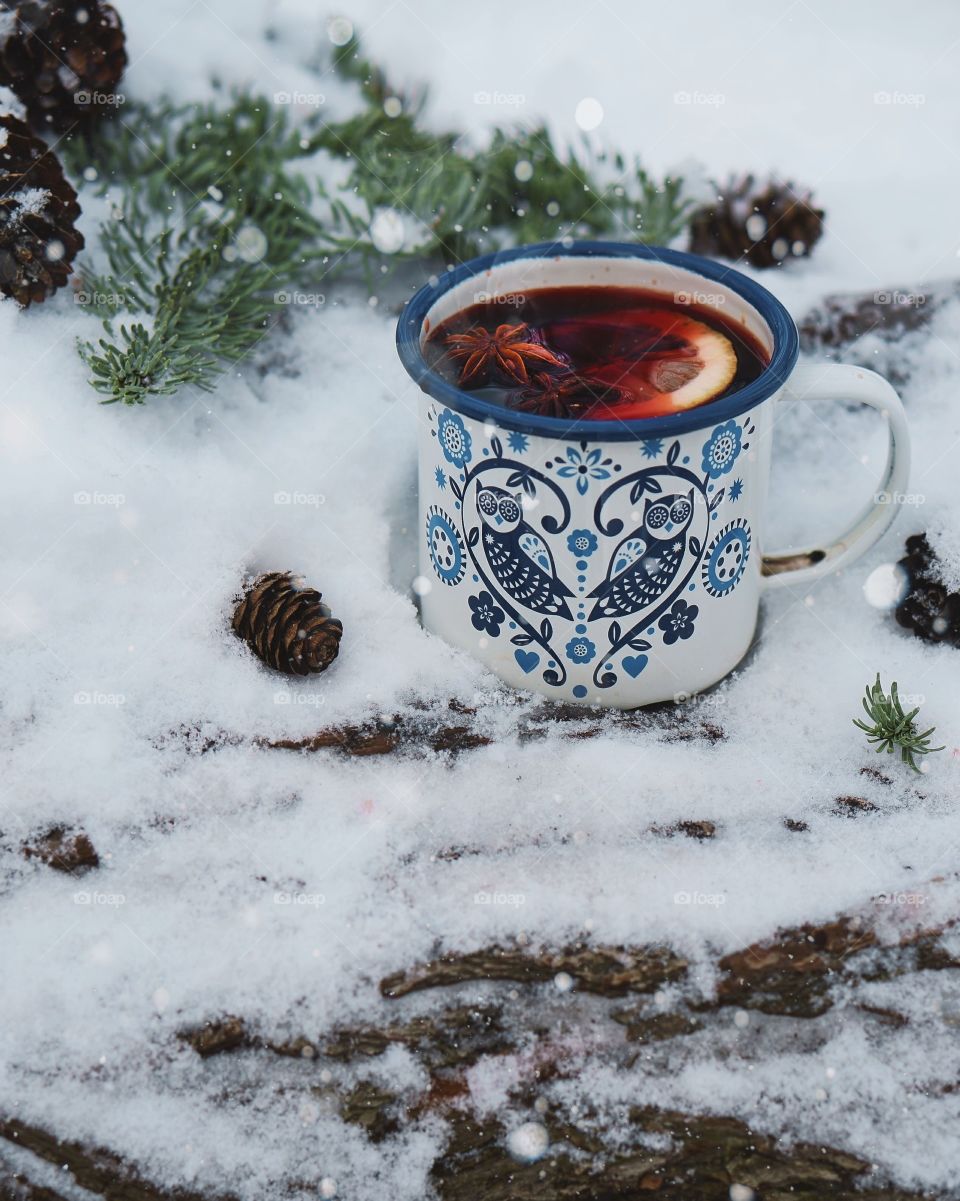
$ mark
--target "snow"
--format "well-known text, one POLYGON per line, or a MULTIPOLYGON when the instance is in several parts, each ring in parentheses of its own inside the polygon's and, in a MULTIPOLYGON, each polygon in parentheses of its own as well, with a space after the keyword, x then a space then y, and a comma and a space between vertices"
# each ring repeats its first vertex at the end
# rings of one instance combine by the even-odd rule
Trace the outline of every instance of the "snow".
MULTIPOLYGON (((0 569, 2 712, 0 1088, 5 1110, 69 1138, 112 1147, 162 1183, 261 1198, 290 1176, 325 1195, 421 1200, 429 1167, 444 1145, 442 1123, 425 1121, 378 1145, 338 1118, 333 1095, 368 1077, 413 1097, 427 1085, 424 1068, 401 1046, 365 1063, 319 1065, 243 1051, 202 1062, 175 1032, 225 1013, 243 1014, 262 1038, 315 1037, 336 1026, 385 1019, 378 980, 440 951, 502 944, 667 943, 696 962, 692 984, 660 994, 667 1008, 713 988, 710 961, 784 927, 864 909, 873 897, 915 887, 941 917, 957 912, 956 803, 960 778, 956 653, 911 639, 863 593, 866 581, 900 557, 905 535, 927 527, 960 585, 957 370, 960 303, 944 307, 927 337, 905 339, 916 498, 881 544, 841 575, 769 596, 757 650, 713 696, 692 700, 727 738, 685 743, 613 728, 600 739, 566 739, 562 726, 520 746, 517 704, 481 668, 420 630, 414 605, 416 391, 395 358, 391 307, 318 285, 326 300, 295 305, 290 335, 277 334, 209 395, 187 392, 132 411, 98 405, 73 344, 97 328, 68 292, 28 314, 1 303, 0 494, 7 519, 0 569), (290 682, 267 673, 229 631, 233 601, 246 573, 287 567, 303 574, 345 623, 340 659, 324 676, 290 682), (413 717, 415 698, 477 704, 492 744, 460 756, 356 759, 273 751, 263 743, 386 714, 413 717), (948 746, 922 778, 871 752, 850 722, 876 671, 915 699, 948 746), (21 856, 22 841, 57 824, 85 828, 102 859, 98 872, 74 879, 21 856), (685 820, 713 820, 718 834, 705 841, 653 833, 685 820), (834 812, 839 795, 863 796, 878 808, 849 819, 834 812)), ((471 128, 547 114, 559 136, 576 139, 584 122, 658 171, 687 158, 713 172, 782 169, 828 210, 828 233, 810 260, 759 276, 799 317, 826 293, 914 285, 956 274, 954 119, 960 9, 917 7, 906 27, 893 3, 739 4, 735 17, 699 0, 686 4, 681 55, 675 12, 615 3, 526 8, 359 1, 347 14, 400 83, 430 77, 429 119, 471 128)), ((773 1133, 833 1143, 877 1163, 901 1184, 958 1195, 956 1015, 949 972, 857 987, 844 1006, 812 1022, 722 1011, 721 1020, 628 1068, 612 1052, 550 1088, 561 1100, 594 1099, 612 1123, 620 1107, 647 1102, 738 1115, 773 1133), (910 1014, 903 1029, 876 1028, 851 1008, 862 998, 910 1014)), ((329 48, 325 18, 311 1, 161 0, 124 11, 131 52, 129 95, 209 99, 213 81, 324 96, 332 111, 349 112, 350 90, 315 69, 329 48)), ((795 407, 779 421, 768 544, 779 545, 833 532, 876 486, 884 435, 869 413, 795 407)), ((493 1056, 470 1069, 470 1101, 517 1133, 538 1122, 512 1105, 510 1088, 534 1066, 493 1056)), ((565 972, 542 986, 543 1022, 595 1013, 565 972)), ((430 1012, 455 994, 399 1001, 388 1016, 430 1012)), ((96 256, 98 207, 81 195, 88 248, 96 256)), ((504 985, 457 989, 460 998, 504 997, 504 985)), ((379 232, 392 243, 410 233, 386 215, 379 232)))
POLYGON ((380 208, 373 215, 370 225, 370 238, 377 250, 385 255, 394 254, 403 249, 409 238, 406 226, 408 221, 402 213, 392 208, 380 208))
POLYGON ((15 207, 13 211, 15 215, 14 220, 18 221, 27 216, 34 216, 42 214, 50 200, 50 194, 47 189, 32 187, 9 192, 8 198, 15 207))
POLYGON ((960 591, 960 531, 950 525, 948 515, 945 511, 940 513, 931 525, 928 534, 931 546, 943 565, 942 576, 944 583, 950 591, 960 591))
POLYGON ((535 1122, 527 1122, 509 1132, 507 1139, 507 1148, 512 1156, 522 1162, 534 1162, 545 1155, 549 1147, 549 1135, 546 1129, 542 1124, 535 1122))
MULTIPOLYGON (((22 103, 8 87, 0 86, 0 117, 11 115, 22 119, 25 114, 25 109, 22 103)), ((7 130, 0 130, 0 147, 6 145, 7 137, 7 130)), ((2 31, 4 18, 7 14, 0 13, 0 34, 2 31)))

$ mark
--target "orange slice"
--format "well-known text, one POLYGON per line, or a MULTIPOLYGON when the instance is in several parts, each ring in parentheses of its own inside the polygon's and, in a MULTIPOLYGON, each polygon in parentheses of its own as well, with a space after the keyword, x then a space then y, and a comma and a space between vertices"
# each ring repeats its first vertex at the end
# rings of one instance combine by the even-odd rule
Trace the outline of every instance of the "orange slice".
POLYGON ((620 392, 624 399, 613 402, 601 400, 581 416, 585 419, 631 420, 682 411, 707 402, 721 394, 731 383, 737 371, 737 357, 733 344, 724 334, 700 321, 675 311, 650 307, 622 310, 548 322, 541 328, 547 345, 570 357, 581 374, 620 392))

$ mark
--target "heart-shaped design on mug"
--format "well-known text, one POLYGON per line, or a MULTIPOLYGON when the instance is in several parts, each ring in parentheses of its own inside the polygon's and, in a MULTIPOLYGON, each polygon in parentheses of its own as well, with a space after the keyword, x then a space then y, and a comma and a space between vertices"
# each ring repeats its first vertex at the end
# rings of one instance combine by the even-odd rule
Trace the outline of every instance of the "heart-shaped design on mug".
POLYGON ((518 664, 527 675, 536 668, 540 661, 540 655, 532 651, 525 651, 519 649, 515 651, 515 657, 518 664))
POLYGON ((634 656, 628 656, 623 659, 622 664, 625 671, 633 678, 637 678, 647 665, 649 660, 647 654, 641 654, 634 656))

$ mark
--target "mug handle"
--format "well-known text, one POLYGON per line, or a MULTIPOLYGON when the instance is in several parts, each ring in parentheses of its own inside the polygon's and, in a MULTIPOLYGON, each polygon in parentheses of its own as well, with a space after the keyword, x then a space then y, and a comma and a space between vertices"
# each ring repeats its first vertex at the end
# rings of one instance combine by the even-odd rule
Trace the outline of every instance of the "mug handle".
POLYGON ((782 399, 789 402, 829 399, 867 404, 884 414, 888 423, 889 447, 885 467, 873 498, 843 535, 827 544, 794 551, 776 552, 763 556, 761 572, 767 587, 805 585, 853 561, 877 541, 893 521, 909 478, 910 448, 906 419, 900 398, 890 383, 877 373, 853 365, 821 364, 797 367, 784 387, 782 399))

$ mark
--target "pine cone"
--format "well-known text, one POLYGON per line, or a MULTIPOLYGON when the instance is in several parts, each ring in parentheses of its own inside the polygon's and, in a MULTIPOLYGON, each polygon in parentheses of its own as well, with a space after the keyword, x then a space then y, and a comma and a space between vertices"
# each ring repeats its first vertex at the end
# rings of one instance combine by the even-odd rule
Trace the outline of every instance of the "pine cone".
POLYGON ((13 297, 23 306, 42 301, 68 282, 74 257, 84 245, 84 239, 74 225, 81 212, 75 191, 65 178, 57 156, 19 119, 10 115, 0 115, 0 292, 13 297))
POLYGON ((343 628, 341 622, 331 616, 329 608, 322 603, 321 593, 305 585, 304 581, 290 573, 272 572, 260 576, 254 581, 236 607, 233 620, 233 629, 265 664, 288 674, 301 675, 324 671, 337 656, 343 628))
POLYGON ((116 89, 127 62, 124 33, 120 17, 110 4, 97 0, 0 0, 0 83, 10 87, 25 104, 30 122, 36 127, 64 130, 82 122, 116 111, 118 103, 116 89))
POLYGON ((898 562, 906 574, 907 592, 895 612, 897 622, 925 641, 944 642, 960 648, 960 592, 949 592, 941 577, 939 560, 930 546, 925 533, 908 538, 906 544, 907 555, 898 562))
POLYGON ((718 256, 737 261, 744 260, 756 268, 778 266, 788 259, 807 256, 823 233, 824 211, 813 206, 811 193, 797 188, 790 182, 781 183, 771 180, 757 191, 753 175, 749 175, 738 180, 732 177, 715 202, 696 211, 691 218, 689 247, 692 252, 718 256))

